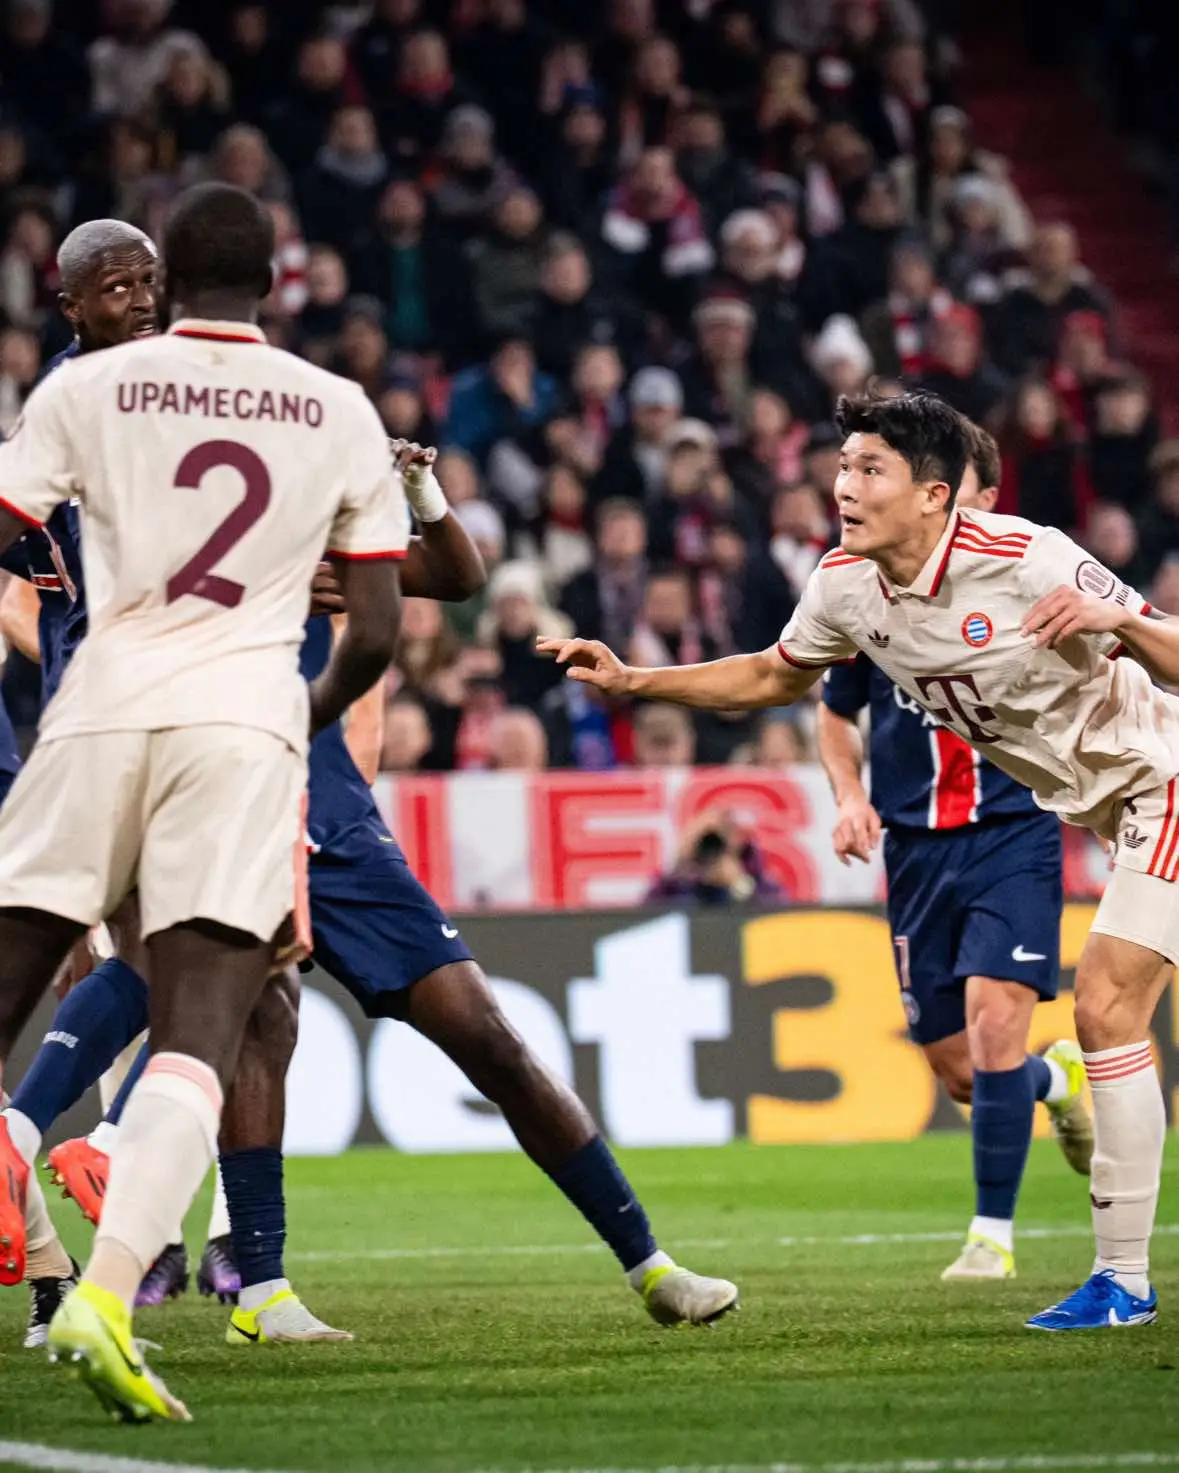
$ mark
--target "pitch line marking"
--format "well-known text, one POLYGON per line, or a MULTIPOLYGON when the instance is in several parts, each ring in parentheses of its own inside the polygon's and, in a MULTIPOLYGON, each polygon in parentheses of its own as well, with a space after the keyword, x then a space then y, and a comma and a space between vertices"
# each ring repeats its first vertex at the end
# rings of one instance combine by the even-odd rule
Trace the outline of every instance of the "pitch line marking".
MULTIPOLYGON (((288 1260, 302 1262, 427 1260, 497 1257, 543 1257, 605 1252, 605 1245, 591 1242, 578 1244, 443 1246, 342 1251, 311 1250, 287 1253, 288 1260)), ((675 1246, 683 1250, 723 1250, 761 1245, 785 1248, 827 1246, 862 1247, 909 1245, 964 1241, 962 1230, 912 1233, 857 1234, 838 1236, 786 1236, 763 1239, 742 1239, 708 1238, 675 1240, 675 1246)), ((1066 1224, 1061 1226, 1017 1228, 1017 1240, 1050 1240, 1060 1238, 1089 1238, 1092 1228, 1082 1224, 1066 1224)), ((1154 1227, 1155 1236, 1179 1236, 1179 1224, 1162 1224, 1154 1227)), ((657 1473, 683 1473, 683 1470, 666 1469, 657 1473)), ((574 1470, 574 1473, 598 1473, 598 1470, 574 1470)))
POLYGON ((265 1470, 228 1468, 127 1457, 53 1447, 45 1444, 0 1440, 0 1464, 49 1473, 265 1473, 265 1470))

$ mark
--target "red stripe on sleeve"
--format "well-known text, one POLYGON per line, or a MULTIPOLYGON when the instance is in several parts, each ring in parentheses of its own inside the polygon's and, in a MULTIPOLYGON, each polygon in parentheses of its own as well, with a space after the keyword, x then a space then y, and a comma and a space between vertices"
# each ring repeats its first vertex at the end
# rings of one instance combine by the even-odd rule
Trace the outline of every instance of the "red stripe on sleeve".
POLYGON ((325 553, 325 557, 353 561, 388 560, 397 561, 404 560, 407 555, 407 550, 386 550, 367 552, 351 552, 330 548, 325 553))

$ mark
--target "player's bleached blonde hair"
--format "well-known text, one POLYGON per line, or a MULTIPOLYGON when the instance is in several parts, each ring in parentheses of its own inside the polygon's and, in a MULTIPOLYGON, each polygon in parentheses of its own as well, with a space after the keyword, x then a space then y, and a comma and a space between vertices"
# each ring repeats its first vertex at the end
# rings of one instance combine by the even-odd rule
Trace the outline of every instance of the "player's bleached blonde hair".
POLYGON ((113 252, 124 251, 133 246, 145 245, 155 254, 155 247, 149 236, 139 228, 117 219, 107 218, 82 223, 67 235, 58 250, 57 261, 63 290, 72 296, 83 288, 88 278, 102 259, 113 252))

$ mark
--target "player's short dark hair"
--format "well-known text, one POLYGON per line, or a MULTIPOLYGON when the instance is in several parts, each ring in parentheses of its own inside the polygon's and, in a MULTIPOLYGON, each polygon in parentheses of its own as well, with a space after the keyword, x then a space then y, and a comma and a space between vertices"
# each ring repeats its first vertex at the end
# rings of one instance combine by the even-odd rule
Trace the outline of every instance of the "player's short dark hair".
POLYGON ((170 291, 243 293, 263 297, 268 293, 275 242, 273 221, 264 206, 248 192, 230 185, 216 182, 194 186, 180 196, 169 216, 164 235, 164 255, 170 291))
POLYGON ((968 463, 974 467, 981 488, 985 489, 999 486, 1002 470, 1000 449, 995 437, 972 421, 965 419, 965 425, 969 443, 969 454, 968 463))
POLYGON ((947 483, 951 489, 948 505, 952 505, 971 453, 965 418, 934 394, 911 392, 886 399, 871 395, 841 396, 836 406, 836 423, 844 439, 855 433, 877 435, 906 461, 915 480, 922 482, 939 481, 947 483))

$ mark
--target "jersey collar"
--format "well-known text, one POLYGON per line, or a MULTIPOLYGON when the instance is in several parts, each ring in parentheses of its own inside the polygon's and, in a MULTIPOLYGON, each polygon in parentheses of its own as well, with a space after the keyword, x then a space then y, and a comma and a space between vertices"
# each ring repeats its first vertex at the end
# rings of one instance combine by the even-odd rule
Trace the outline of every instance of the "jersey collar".
POLYGON ((889 602, 895 602, 904 597, 933 598, 937 596, 944 580, 955 536, 961 522, 961 514, 955 511, 949 518, 944 532, 912 584, 907 587, 892 586, 878 564, 877 574, 882 593, 889 602))
POLYGON ((168 328, 169 335, 230 343, 247 343, 262 344, 266 342, 265 334, 258 325, 242 322, 229 322, 201 319, 181 319, 168 328))

